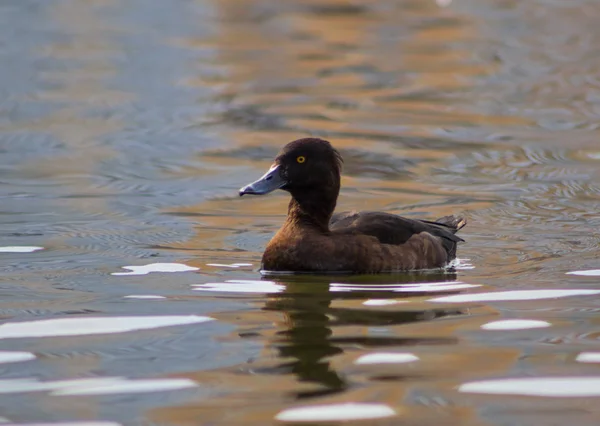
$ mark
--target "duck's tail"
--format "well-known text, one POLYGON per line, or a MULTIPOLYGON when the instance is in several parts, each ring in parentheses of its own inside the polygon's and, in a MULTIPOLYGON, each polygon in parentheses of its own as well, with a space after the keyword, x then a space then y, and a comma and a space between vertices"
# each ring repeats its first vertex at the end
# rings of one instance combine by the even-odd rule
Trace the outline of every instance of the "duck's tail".
POLYGON ((452 243, 445 246, 447 250, 448 254, 448 259, 451 260, 456 258, 456 251, 458 242, 464 242, 464 240, 458 236, 454 235, 467 224, 467 220, 462 217, 449 215, 437 219, 434 223, 440 226, 445 228, 455 239, 452 243))
POLYGON ((434 221, 420 220, 420 221, 431 225, 435 225, 444 229, 454 234, 464 227, 467 223, 466 219, 462 217, 457 217, 452 215, 448 215, 440 218, 434 221))
POLYGON ((454 233, 466 226, 467 222, 465 218, 458 216, 449 215, 440 218, 435 221, 435 223, 443 225, 449 228, 454 233))

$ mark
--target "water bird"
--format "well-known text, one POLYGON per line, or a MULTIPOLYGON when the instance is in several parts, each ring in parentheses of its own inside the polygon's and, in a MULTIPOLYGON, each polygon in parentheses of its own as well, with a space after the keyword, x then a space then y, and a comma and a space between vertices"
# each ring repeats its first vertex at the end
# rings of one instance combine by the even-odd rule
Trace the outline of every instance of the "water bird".
POLYGON ((463 217, 446 216, 434 221, 411 219, 384 212, 354 212, 334 213, 340 189, 340 182, 343 159, 340 154, 328 141, 317 138, 303 138, 291 142, 284 146, 267 172, 257 180, 239 189, 239 195, 263 195, 279 189, 289 192, 291 197, 285 222, 267 245, 262 258, 262 269, 268 271, 309 272, 377 273, 442 268, 456 257, 457 243, 465 241, 454 234, 467 224, 463 217))

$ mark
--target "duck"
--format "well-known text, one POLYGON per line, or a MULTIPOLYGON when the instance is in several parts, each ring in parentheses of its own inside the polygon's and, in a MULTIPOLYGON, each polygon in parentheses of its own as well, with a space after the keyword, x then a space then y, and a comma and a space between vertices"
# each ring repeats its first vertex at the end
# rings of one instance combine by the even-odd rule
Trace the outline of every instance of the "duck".
POLYGON ((434 221, 413 219, 385 212, 371 211, 334 213, 339 194, 343 160, 338 150, 328 141, 318 138, 303 138, 291 142, 283 147, 266 173, 256 181, 240 188, 239 195, 263 195, 278 190, 287 191, 291 196, 285 221, 267 245, 263 254, 261 267, 263 271, 307 273, 336 273, 369 274, 444 268, 456 258, 457 244, 465 241, 454 234, 466 225, 464 217, 446 216, 434 221))

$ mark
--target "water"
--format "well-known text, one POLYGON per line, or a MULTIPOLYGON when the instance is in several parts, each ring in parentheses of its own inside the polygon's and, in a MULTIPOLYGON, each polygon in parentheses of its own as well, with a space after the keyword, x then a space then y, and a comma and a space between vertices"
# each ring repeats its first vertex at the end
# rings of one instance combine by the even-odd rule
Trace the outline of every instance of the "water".
POLYGON ((320 424, 345 420, 359 424, 448 425, 596 425, 599 418, 600 306, 599 251, 600 203, 600 64, 598 60, 600 5, 587 0, 343 1, 184 0, 168 2, 109 0, 20 0, 0 4, 0 396, 0 418, 16 424, 155 425, 320 424), (456 273, 375 276, 261 276, 258 270, 263 246, 284 220, 287 194, 238 198, 236 189, 261 175, 283 143, 309 135, 327 138, 343 153, 345 164, 339 210, 380 210, 428 219, 459 212, 468 218, 456 273))

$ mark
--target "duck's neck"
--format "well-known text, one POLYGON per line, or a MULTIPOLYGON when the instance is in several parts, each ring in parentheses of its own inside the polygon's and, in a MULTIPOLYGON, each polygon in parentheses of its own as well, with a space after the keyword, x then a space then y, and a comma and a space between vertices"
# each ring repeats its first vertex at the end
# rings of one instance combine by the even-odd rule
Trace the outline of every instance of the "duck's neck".
POLYGON ((293 225, 313 228, 324 233, 329 232, 329 223, 336 206, 339 188, 335 191, 327 191, 313 190, 305 192, 301 191, 292 193, 292 198, 289 204, 287 221, 293 225))

